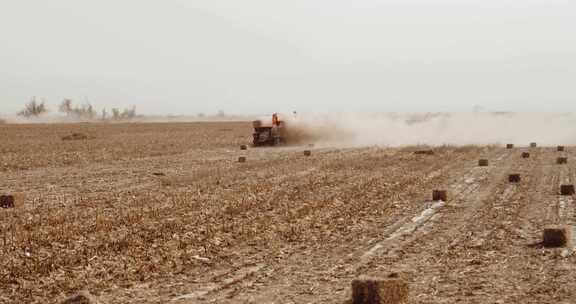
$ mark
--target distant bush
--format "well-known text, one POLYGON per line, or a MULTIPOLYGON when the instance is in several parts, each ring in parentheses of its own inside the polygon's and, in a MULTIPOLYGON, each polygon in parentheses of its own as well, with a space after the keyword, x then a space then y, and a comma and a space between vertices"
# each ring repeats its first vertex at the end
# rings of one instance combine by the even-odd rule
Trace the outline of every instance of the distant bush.
POLYGON ((66 114, 67 116, 71 116, 80 119, 93 120, 97 116, 96 112, 94 108, 90 103, 86 103, 82 105, 74 106, 71 99, 64 99, 59 107, 59 111, 66 114))
POLYGON ((102 109, 98 118, 98 112, 90 103, 86 103, 82 105, 73 106, 75 105, 71 99, 64 99, 59 107, 59 111, 67 115, 68 116, 83 120, 92 120, 99 119, 105 121, 111 120, 116 121, 122 121, 134 119, 136 116, 136 107, 127 108, 122 110, 118 108, 111 108, 110 116, 106 108, 102 109))
POLYGON ((112 117, 111 119, 115 121, 130 120, 136 117, 136 108, 134 107, 130 107, 132 108, 125 109, 121 111, 121 110, 117 108, 113 108, 112 111, 112 117))
POLYGON ((24 109, 19 112, 18 115, 24 117, 28 118, 33 117, 37 117, 48 112, 48 110, 46 106, 44 101, 40 102, 36 102, 35 96, 32 100, 25 105, 24 109))

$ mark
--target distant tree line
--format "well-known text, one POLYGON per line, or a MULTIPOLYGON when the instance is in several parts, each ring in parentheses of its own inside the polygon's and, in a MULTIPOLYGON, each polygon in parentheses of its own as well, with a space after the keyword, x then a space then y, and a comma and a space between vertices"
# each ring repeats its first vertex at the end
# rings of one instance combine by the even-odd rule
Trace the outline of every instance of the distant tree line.
POLYGON ((86 103, 79 105, 75 105, 71 99, 64 99, 61 103, 59 107, 59 111, 65 114, 70 117, 73 117, 78 119, 95 120, 93 119, 106 120, 115 120, 113 121, 129 120, 135 118, 137 115, 135 107, 128 108, 124 109, 115 108, 111 108, 110 112, 104 107, 99 113, 95 109, 90 103, 86 103))
POLYGON ((37 117, 48 112, 48 110, 46 106, 44 101, 40 102, 37 102, 35 97, 33 97, 32 100, 25 105, 24 109, 23 109, 17 114, 20 116, 28 118, 31 117, 37 117))
MULTIPOLYGON (((70 99, 64 99, 60 104, 58 108, 59 112, 64 114, 69 117, 80 120, 85 120, 122 121, 134 119, 137 116, 136 107, 132 107, 123 109, 117 108, 111 108, 109 113, 105 107, 101 111, 97 111, 90 103, 76 104, 70 99)), ((38 102, 35 97, 26 104, 23 110, 18 113, 18 115, 26 118, 37 117, 49 112, 49 111, 44 101, 38 102)))

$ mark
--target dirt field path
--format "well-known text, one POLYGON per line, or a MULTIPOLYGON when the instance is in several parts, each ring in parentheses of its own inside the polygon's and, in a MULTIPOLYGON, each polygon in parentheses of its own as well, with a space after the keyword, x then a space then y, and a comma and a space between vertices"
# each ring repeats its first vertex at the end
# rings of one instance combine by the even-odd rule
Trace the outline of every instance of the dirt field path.
MULTIPOLYGON (((540 149, 527 160, 514 155, 510 163, 499 168, 490 177, 487 183, 479 189, 479 193, 469 193, 458 199, 453 209, 442 212, 431 228, 422 230, 409 246, 405 246, 398 255, 377 260, 377 268, 408 273, 413 281, 411 287, 413 303, 455 303, 460 301, 470 303, 570 303, 574 300, 573 258, 567 259, 561 258, 558 253, 543 249, 536 245, 540 241, 543 227, 560 221, 557 211, 559 178, 566 169, 555 164, 555 151, 540 149), (519 185, 510 184, 504 179, 509 172, 518 172, 522 174, 522 181, 519 185)), ((369 274, 379 274, 372 269, 369 274)))

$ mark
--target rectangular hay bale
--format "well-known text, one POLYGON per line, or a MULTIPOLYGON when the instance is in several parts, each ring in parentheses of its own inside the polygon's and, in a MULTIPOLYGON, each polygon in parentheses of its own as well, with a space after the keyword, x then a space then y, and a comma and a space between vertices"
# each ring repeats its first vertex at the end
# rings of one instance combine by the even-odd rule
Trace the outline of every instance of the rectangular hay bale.
POLYGON ((0 195, 0 208, 8 209, 12 208, 16 208, 20 206, 24 203, 24 195, 22 194, 15 194, 11 195, 3 194, 5 195, 0 195))
POLYGON ((14 208, 16 204, 15 203, 15 197, 11 195, 0 195, 0 208, 14 208))
POLYGON ((510 183, 519 183, 521 180, 520 174, 509 174, 509 175, 508 179, 510 183))
POLYGON ((359 279, 352 280, 352 304, 407 304, 409 291, 408 284, 403 279, 397 278, 386 278, 382 279, 376 278, 363 278, 359 279))
POLYGON ((550 226, 545 228, 543 232, 543 239, 542 243, 544 247, 550 248, 567 247, 572 247, 572 235, 573 231, 572 226, 566 225, 560 226, 550 226))
POLYGON ((563 146, 557 146, 557 151, 561 152, 564 151, 565 151, 565 147, 563 146))
POLYGON ((556 161, 557 164, 567 164, 567 157, 558 157, 556 161))
POLYGON ((507 144, 506 147, 506 149, 513 149, 514 147, 514 145, 512 144, 507 144))
POLYGON ((478 166, 488 166, 489 164, 489 163, 488 159, 480 159, 478 162, 478 166))
POLYGON ((432 150, 418 150, 414 152, 414 154, 419 155, 433 155, 434 153, 434 151, 432 150))
POLYGON ((560 194, 563 195, 574 195, 575 193, 575 189, 574 185, 570 184, 560 185, 560 194))
POLYGON ((531 142, 530 145, 530 147, 534 148, 537 147, 537 143, 535 142, 531 142))
POLYGON ((446 202, 448 197, 447 192, 446 190, 433 190, 432 195, 432 200, 435 201, 442 201, 446 202))
POLYGON ((523 152, 521 155, 522 158, 529 158, 530 157, 530 153, 528 152, 523 152))

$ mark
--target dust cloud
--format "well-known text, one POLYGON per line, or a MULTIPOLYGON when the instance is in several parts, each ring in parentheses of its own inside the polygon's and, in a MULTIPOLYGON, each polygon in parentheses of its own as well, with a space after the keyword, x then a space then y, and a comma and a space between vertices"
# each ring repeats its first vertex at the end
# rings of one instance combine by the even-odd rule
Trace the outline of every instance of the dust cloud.
POLYGON ((383 113, 377 114, 363 113, 344 113, 328 115, 313 115, 309 114, 287 115, 285 120, 290 128, 300 135, 296 136, 303 141, 312 141, 319 144, 351 146, 376 145, 389 146, 424 145, 485 145, 511 143, 521 146, 525 146, 532 142, 537 142, 540 146, 567 145, 576 145, 576 114, 568 113, 462 112, 464 113, 383 113))

